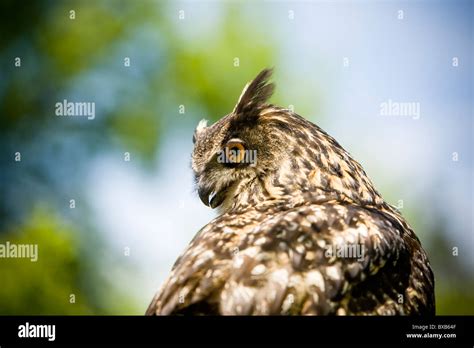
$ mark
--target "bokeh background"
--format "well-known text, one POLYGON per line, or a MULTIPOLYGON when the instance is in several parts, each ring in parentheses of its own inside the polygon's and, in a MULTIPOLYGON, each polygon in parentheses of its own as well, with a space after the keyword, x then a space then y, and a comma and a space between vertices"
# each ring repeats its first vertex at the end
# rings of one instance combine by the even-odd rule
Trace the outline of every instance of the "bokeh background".
POLYGON ((193 130, 201 118, 214 121, 231 111, 245 83, 265 67, 275 67, 276 92, 271 102, 290 107, 332 134, 363 166, 387 201, 399 207, 422 241, 430 257, 436 277, 437 314, 474 314, 473 167, 473 1, 340 1, 336 2, 290 1, 88 1, 0 1, 0 243, 38 243, 40 257, 36 263, 23 259, 0 259, 0 314, 142 314, 175 260, 197 231, 216 214, 200 203, 194 191, 190 163, 193 130), (55 116, 55 103, 64 101, 95 103, 95 119, 55 116), (420 117, 382 116, 379 107, 388 100, 420 103, 420 117), (14 161, 16 152, 21 152, 21 162, 14 161), (15 66, 15 58, 21 58, 21 66, 15 66))

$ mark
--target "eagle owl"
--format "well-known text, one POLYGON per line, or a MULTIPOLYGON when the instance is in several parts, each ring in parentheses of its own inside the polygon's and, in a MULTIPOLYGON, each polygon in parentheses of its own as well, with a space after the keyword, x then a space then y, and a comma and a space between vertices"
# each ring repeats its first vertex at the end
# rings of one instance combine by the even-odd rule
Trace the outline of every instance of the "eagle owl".
POLYGON ((384 201, 360 165, 329 135, 317 126, 290 110, 267 103, 275 87, 268 81, 272 70, 266 69, 246 85, 233 111, 211 126, 201 121, 195 131, 192 163, 198 194, 204 204, 219 210, 220 215, 201 229, 175 264, 169 276, 150 304, 146 314, 157 315, 181 314, 194 315, 389 315, 434 314, 434 278, 427 256, 414 232, 396 209, 384 201))

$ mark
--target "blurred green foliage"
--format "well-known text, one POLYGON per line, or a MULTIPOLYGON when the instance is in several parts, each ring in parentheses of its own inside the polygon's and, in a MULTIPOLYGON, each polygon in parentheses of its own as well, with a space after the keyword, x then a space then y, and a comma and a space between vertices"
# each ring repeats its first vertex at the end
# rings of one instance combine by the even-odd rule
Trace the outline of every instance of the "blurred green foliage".
MULTIPOLYGON (((28 315, 41 314, 69 315, 114 314, 113 307, 105 308, 105 292, 95 299, 87 289, 84 284, 91 282, 96 286, 107 290, 112 297, 117 293, 115 289, 89 272, 92 266, 81 252, 80 241, 72 226, 64 223, 45 208, 37 207, 24 224, 4 233, 0 234, 0 244, 33 245, 38 245, 38 260, 32 261, 28 258, 6 258, 1 260, 0 275, 1 282, 0 291, 0 304, 1 314, 15 315, 22 314, 28 315)), ((121 311, 127 307, 127 300, 122 297, 121 307, 121 311)))
POLYGON ((20 258, 8 258, 2 261, 2 266, 0 270, 0 277, 3 281, 0 290, 0 307, 5 314, 17 314, 18 308, 24 308, 24 314, 61 314, 88 313, 92 312, 86 301, 80 300, 82 294, 77 294, 78 301, 74 306, 69 303, 69 295, 77 293, 80 288, 79 283, 79 273, 80 261, 74 246, 73 236, 68 228, 60 226, 49 215, 42 212, 34 212, 25 225, 17 227, 20 233, 11 231, 1 235, 3 244, 7 242, 18 244, 33 244, 40 245, 38 258, 36 262, 20 258), (58 264, 63 266, 58 268, 58 264))

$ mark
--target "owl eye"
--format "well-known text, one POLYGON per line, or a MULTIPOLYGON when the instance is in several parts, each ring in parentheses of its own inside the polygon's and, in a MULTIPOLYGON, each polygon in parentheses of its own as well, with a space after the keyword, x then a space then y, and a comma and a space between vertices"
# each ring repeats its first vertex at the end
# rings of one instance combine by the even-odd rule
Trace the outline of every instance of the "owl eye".
POLYGON ((230 140, 225 146, 224 150, 225 152, 225 156, 228 163, 234 163, 232 164, 242 163, 245 158, 245 147, 243 143, 239 141, 235 140, 230 140))

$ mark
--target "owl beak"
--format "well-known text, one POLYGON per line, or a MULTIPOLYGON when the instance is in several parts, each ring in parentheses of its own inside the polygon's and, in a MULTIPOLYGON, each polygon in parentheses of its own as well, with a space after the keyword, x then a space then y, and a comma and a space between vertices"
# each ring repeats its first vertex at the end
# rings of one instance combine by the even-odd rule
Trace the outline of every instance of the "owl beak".
POLYGON ((205 186, 200 186, 198 189, 198 194, 202 202, 207 206, 209 206, 209 197, 212 191, 212 188, 205 186))
POLYGON ((206 206, 209 206, 214 209, 215 208, 222 204, 226 196, 227 191, 227 187, 217 192, 216 193, 212 187, 204 186, 200 186, 198 189, 198 193, 201 200, 206 206))
POLYGON ((210 207, 214 209, 222 204, 226 196, 227 191, 226 190, 226 189, 221 190, 221 191, 211 194, 210 203, 210 207))

